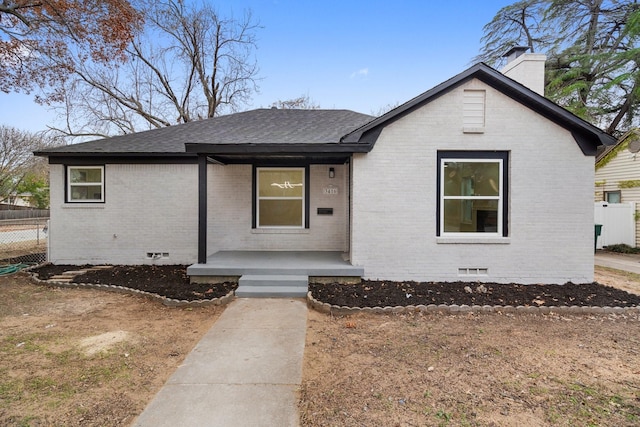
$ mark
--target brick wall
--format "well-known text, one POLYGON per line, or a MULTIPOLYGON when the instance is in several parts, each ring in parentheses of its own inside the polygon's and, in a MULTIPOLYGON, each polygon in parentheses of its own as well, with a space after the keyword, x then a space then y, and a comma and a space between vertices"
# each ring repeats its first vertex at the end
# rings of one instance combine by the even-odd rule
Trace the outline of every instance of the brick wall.
MULTIPOLYGON (((189 264, 197 261, 198 235, 198 182, 197 165, 108 165, 105 169, 105 204, 64 204, 64 166, 51 164, 51 239, 50 260, 55 263, 82 264, 86 263, 135 264, 189 264), (169 254, 168 258, 153 260, 147 258, 148 252, 169 254)), ((347 220, 348 178, 346 165, 311 165, 310 170, 310 228, 303 230, 252 230, 251 192, 252 172, 251 165, 210 165, 208 172, 208 254, 221 250, 322 250, 347 251, 347 220), (333 208, 333 215, 317 215, 318 207, 333 208), (324 194, 323 189, 332 185, 338 194, 324 194), (335 168, 335 178, 328 178, 329 167, 335 168)))
POLYGON ((59 264, 109 263, 114 264, 188 264, 197 261, 198 187, 197 165, 131 165, 109 164, 105 166, 105 203, 64 203, 64 165, 50 165, 51 190, 50 261, 59 264), (168 253, 168 257, 155 260, 147 259, 147 252, 168 253))
POLYGON ((310 203, 309 229, 259 230, 252 230, 252 165, 210 165, 208 172, 208 253, 213 253, 219 250, 322 250, 347 251, 347 210, 348 184, 347 169, 345 165, 310 165, 310 203), (317 215, 318 207, 333 208, 333 215, 317 215), (324 195, 322 189, 330 185, 337 189, 337 195, 324 195), (328 171, 331 166, 335 169, 334 179, 329 178, 328 171))
POLYGON ((353 160, 352 223, 351 263, 365 267, 365 277, 398 280, 435 280, 444 281, 467 280, 530 283, 588 282, 593 280, 593 157, 584 156, 570 133, 479 81, 473 80, 458 87, 385 128, 371 153, 355 155, 353 160), (483 239, 467 243, 462 239, 436 238, 436 174, 438 150, 497 150, 510 152, 509 177, 509 236, 505 238, 483 239), (464 89, 486 89, 486 115, 484 133, 463 133, 462 106, 464 89), (459 276, 459 268, 487 268, 488 275, 465 277, 459 276))

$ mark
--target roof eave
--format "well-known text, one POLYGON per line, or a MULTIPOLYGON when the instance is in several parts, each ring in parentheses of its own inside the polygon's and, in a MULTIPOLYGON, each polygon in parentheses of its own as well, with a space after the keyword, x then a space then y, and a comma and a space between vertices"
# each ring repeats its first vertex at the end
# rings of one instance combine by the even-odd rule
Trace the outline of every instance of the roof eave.
POLYGON ((371 147, 367 144, 360 143, 354 144, 333 143, 313 144, 218 144, 196 143, 186 143, 185 148, 187 153, 208 154, 268 154, 281 155, 328 154, 361 153, 370 151, 371 147))
POLYGON ((35 151, 32 153, 36 156, 47 157, 194 157, 194 153, 180 152, 128 152, 124 151, 118 152, 85 152, 77 151, 73 152, 59 151, 35 151))

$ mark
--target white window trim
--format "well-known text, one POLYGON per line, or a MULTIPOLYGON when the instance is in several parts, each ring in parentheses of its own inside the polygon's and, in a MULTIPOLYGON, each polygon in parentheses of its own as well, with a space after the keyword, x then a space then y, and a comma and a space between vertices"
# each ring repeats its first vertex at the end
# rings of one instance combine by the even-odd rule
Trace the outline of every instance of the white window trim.
POLYGON ((100 203, 104 202, 105 198, 105 184, 104 180, 105 176, 104 166, 67 166, 66 177, 67 182, 66 203, 100 203), (71 169, 93 169, 100 170, 101 174, 101 181, 98 183, 93 182, 91 183, 71 183, 71 169), (101 195, 100 199, 72 199, 72 187, 97 186, 98 184, 101 188, 101 195))
POLYGON ((504 177, 504 164, 503 159, 497 158, 473 158, 445 157, 443 156, 440 161, 440 210, 439 214, 440 232, 440 237, 445 237, 477 239, 479 237, 503 237, 504 177), (498 196, 445 196, 445 162, 474 163, 499 163, 499 192, 498 196), (445 232, 444 209, 444 200, 498 200, 498 205, 497 232, 445 232))
POLYGON ((288 229, 292 230, 305 229, 306 220, 305 216, 306 208, 305 210, 306 202, 305 197, 307 184, 305 181, 306 172, 305 168, 295 167, 258 167, 256 170, 256 219, 255 217, 256 224, 256 228, 265 230, 272 229, 288 229), (302 196, 298 197, 260 197, 260 172, 263 170, 277 170, 298 171, 302 171, 302 196), (260 225, 260 200, 302 200, 302 217, 301 226, 264 226, 260 225))

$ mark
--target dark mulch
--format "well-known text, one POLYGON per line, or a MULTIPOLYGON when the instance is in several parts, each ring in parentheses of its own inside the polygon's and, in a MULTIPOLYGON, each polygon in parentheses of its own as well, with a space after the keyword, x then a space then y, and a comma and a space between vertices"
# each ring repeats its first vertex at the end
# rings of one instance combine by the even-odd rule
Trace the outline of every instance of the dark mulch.
MULTIPOLYGON (((529 285, 485 283, 483 293, 479 283, 455 282, 442 283, 424 282, 363 281, 359 284, 344 285, 335 283, 329 284, 310 284, 309 289, 318 301, 340 306, 359 307, 423 305, 435 304, 537 306, 615 306, 624 307, 640 305, 640 297, 615 288, 601 285, 597 283, 554 285, 529 285)), ((143 266, 114 266, 110 269, 89 271, 74 278, 73 282, 116 285, 158 294, 165 297, 189 301, 222 297, 238 286, 234 283, 212 284, 190 284, 185 265, 173 265, 161 266, 147 265, 143 266)), ((78 270, 89 266, 45 265, 34 270, 43 281, 68 270, 78 270)))
MULTIPOLYGON (((72 283, 81 283, 104 284, 120 286, 152 293, 169 298, 189 301, 219 298, 226 295, 238 286, 234 283, 226 282, 219 284, 206 284, 190 283, 189 278, 186 274, 186 265, 164 265, 160 266, 152 265, 125 266, 119 265, 108 269, 92 270, 74 277, 72 283)), ((54 265, 50 264, 33 269, 41 280, 47 280, 53 276, 71 270, 80 270, 89 266, 54 265)))
POLYGON ((478 283, 456 282, 439 283, 429 282, 419 282, 364 281, 358 285, 324 284, 310 284, 309 289, 314 297, 319 301, 340 306, 374 307, 440 304, 474 305, 547 306, 595 306, 626 307, 640 305, 640 296, 631 294, 625 291, 595 283, 579 284, 568 283, 564 285, 530 285, 483 283, 485 293, 478 283))

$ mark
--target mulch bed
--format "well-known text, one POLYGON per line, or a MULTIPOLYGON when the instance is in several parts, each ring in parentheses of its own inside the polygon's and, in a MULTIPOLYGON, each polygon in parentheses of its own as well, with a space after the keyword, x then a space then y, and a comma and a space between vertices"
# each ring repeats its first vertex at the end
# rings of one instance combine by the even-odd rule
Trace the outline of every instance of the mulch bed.
POLYGON ((324 284, 310 284, 309 289, 316 300, 334 305, 352 307, 374 307, 440 304, 457 305, 544 306, 593 306, 628 307, 640 305, 640 297, 619 289, 595 283, 579 284, 568 283, 563 285, 532 285, 458 282, 410 282, 364 281, 356 285, 324 284))
MULTIPOLYGON (((80 275, 75 276, 71 283, 88 283, 120 286, 156 294, 165 297, 180 300, 192 301, 199 300, 206 300, 223 297, 236 288, 238 284, 227 282, 216 284, 206 284, 190 283, 189 278, 186 274, 186 265, 160 265, 125 266, 119 265, 108 269, 92 270, 80 275)), ((53 276, 72 270, 81 270, 90 266, 53 265, 49 264, 31 270, 36 273, 41 280, 48 280, 53 276)))
MULTIPOLYGON (((440 304, 456 305, 549 306, 594 306, 627 307, 640 305, 640 297, 615 288, 596 283, 555 285, 532 285, 454 282, 441 283, 433 282, 399 282, 366 280, 359 284, 344 285, 335 283, 325 284, 310 283, 309 289, 316 300, 339 306, 358 307, 374 307, 440 304)), ((222 297, 238 286, 234 283, 212 284, 190 284, 185 265, 141 266, 114 266, 109 269, 89 271, 74 278, 72 282, 116 285, 158 294, 170 298, 190 301, 222 297)), ((49 264, 33 269, 43 281, 69 270, 78 270, 88 266, 53 265, 49 264)))

